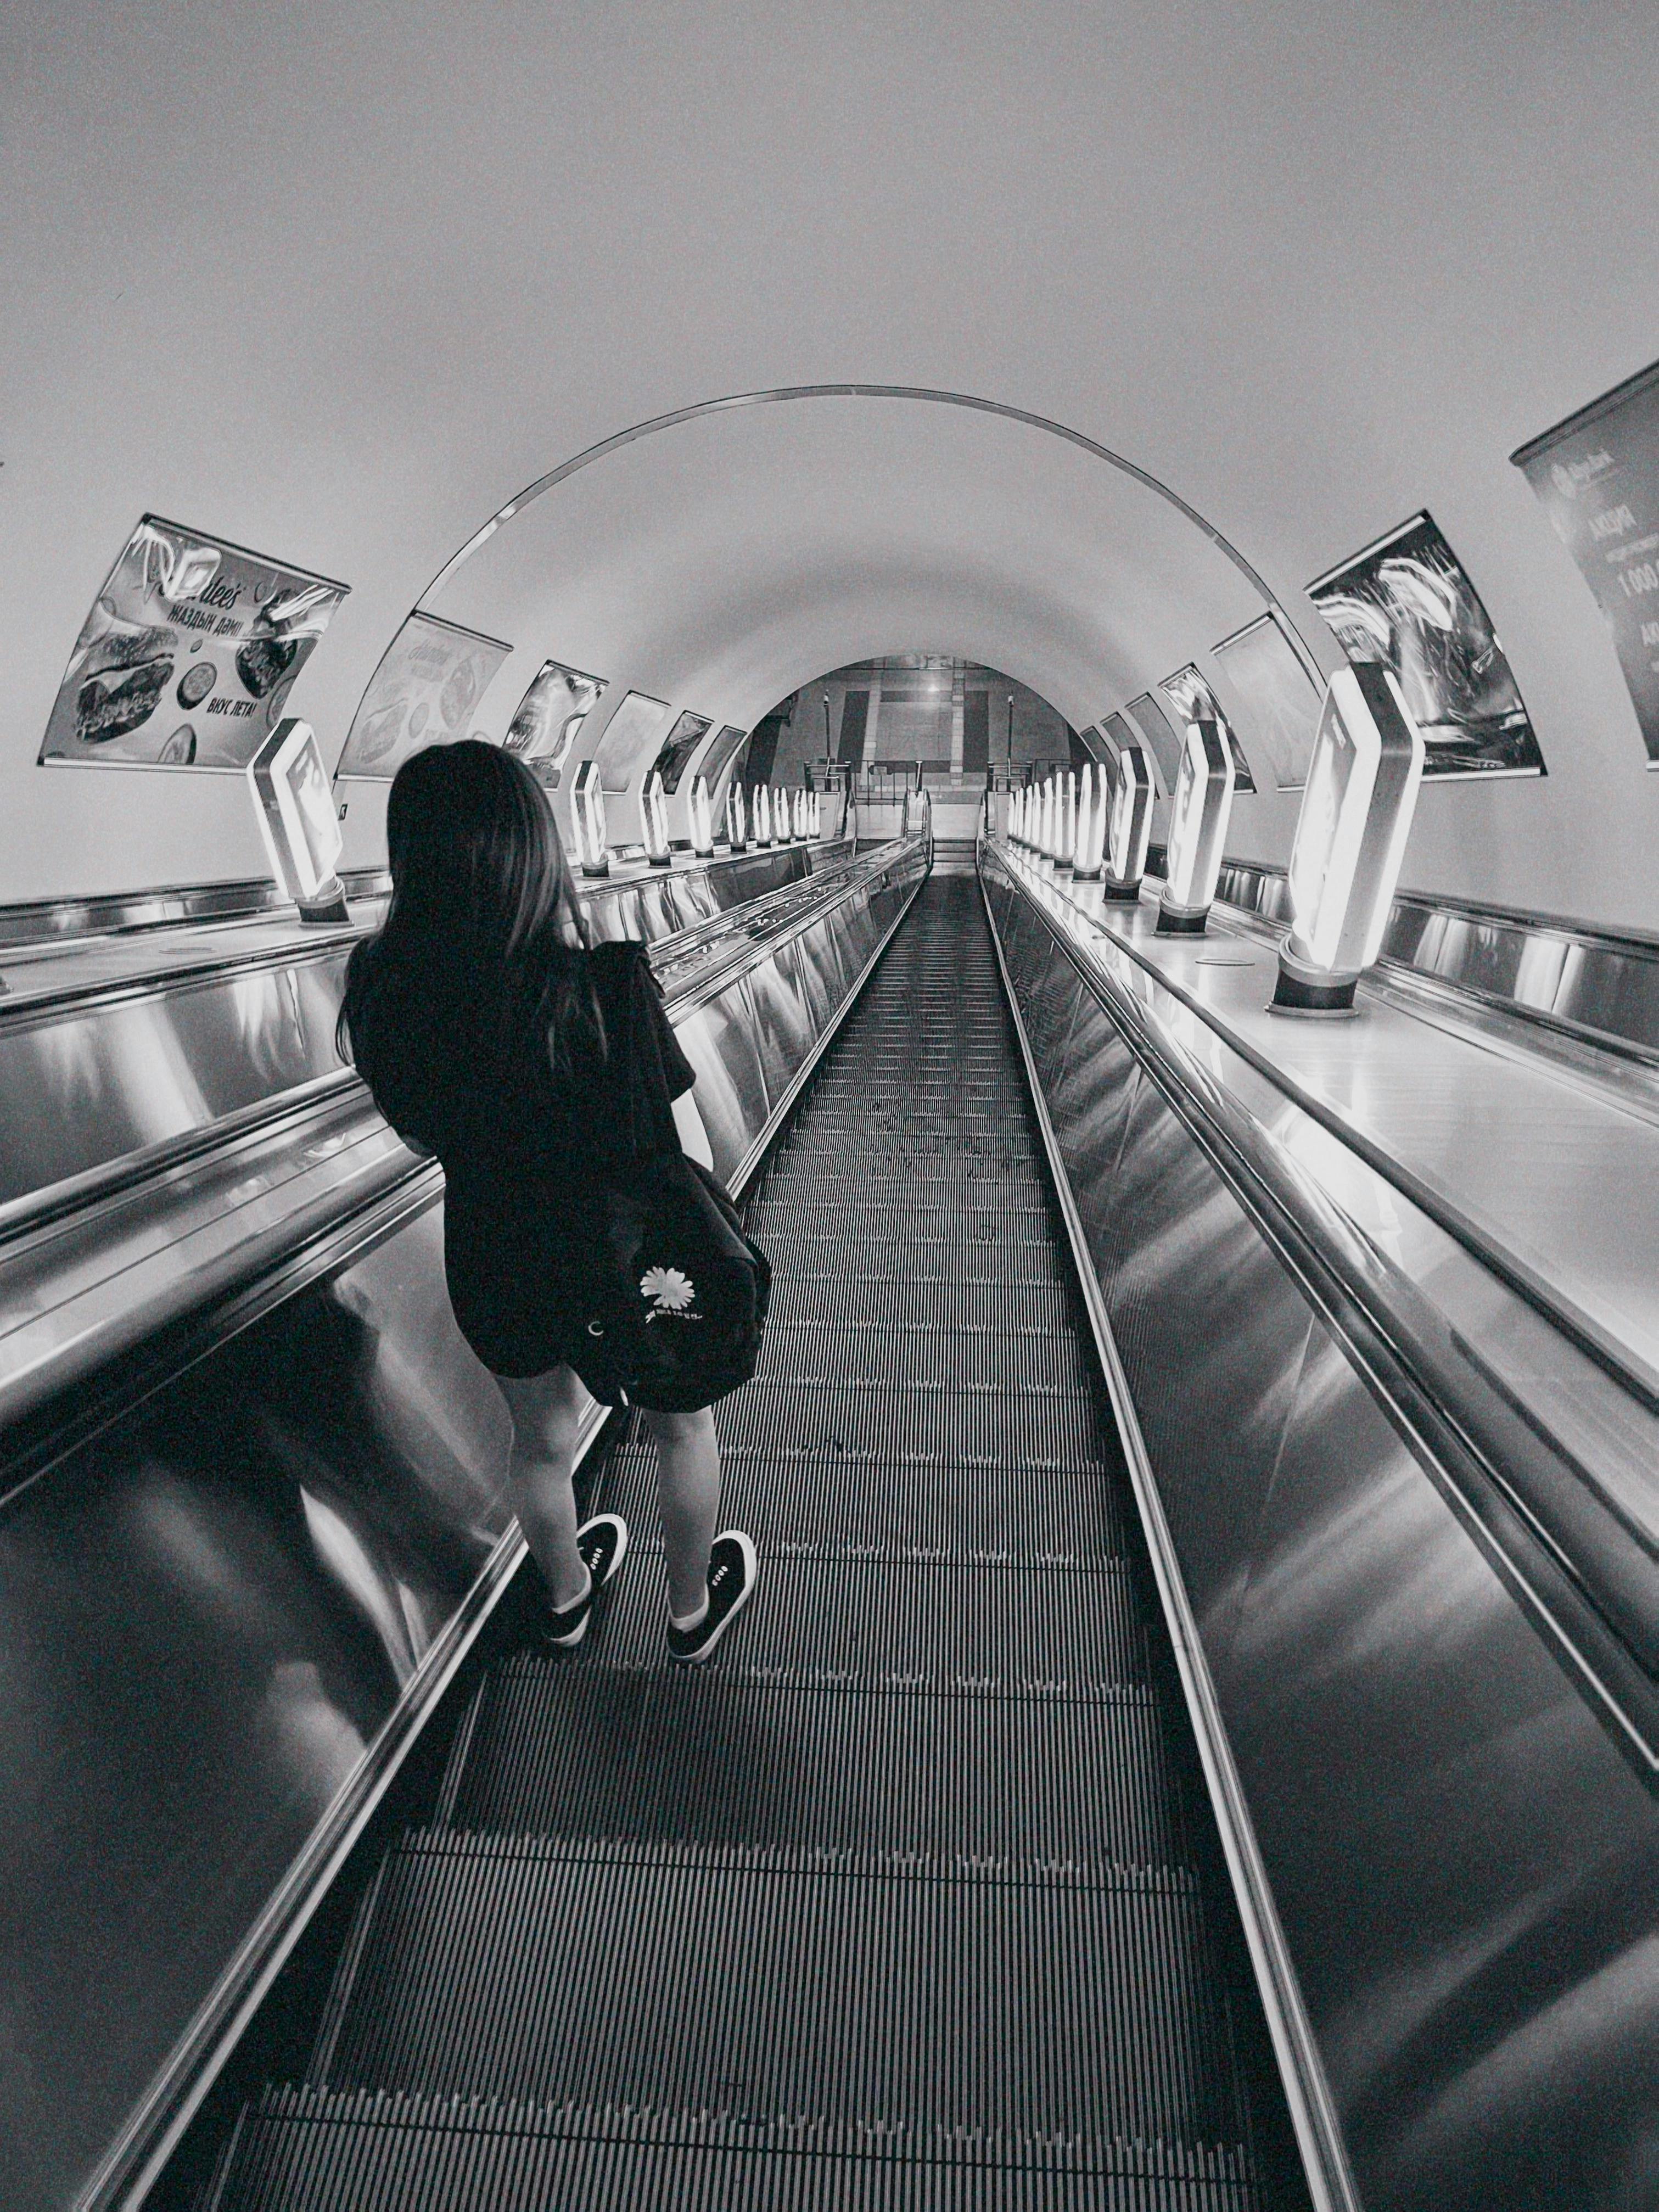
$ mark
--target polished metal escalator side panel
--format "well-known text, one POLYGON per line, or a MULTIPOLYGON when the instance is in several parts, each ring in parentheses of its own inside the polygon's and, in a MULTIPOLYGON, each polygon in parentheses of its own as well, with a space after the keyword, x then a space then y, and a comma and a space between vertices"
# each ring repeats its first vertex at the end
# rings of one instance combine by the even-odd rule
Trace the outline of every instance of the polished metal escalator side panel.
MULTIPOLYGON (((366 1112, 361 1133, 387 1180, 361 1207, 346 1188, 354 1146, 325 1146, 285 1178, 276 1153, 259 1193, 284 1276, 226 1283, 224 1297, 192 1304, 188 1271, 170 1276, 191 1325, 184 1376, 145 1372, 131 1403, 101 1409, 97 1432, 55 1454, 0 1510, 0 1872, 9 1902, 0 2011, 0 2136, 25 2150, 0 2160, 3 2212, 137 2203, 524 1555, 500 1490, 508 1428, 498 1394, 457 1334, 442 1284, 441 1178, 366 1112), (302 1188, 317 1213, 283 1243, 280 1214, 302 1188)), ((736 1181, 760 1152, 924 878, 926 850, 918 840, 787 901, 779 940, 745 939, 745 968, 694 966, 668 1004, 695 1066, 719 1164, 736 1181)), ((238 1227, 204 1184, 200 1226, 234 1275, 238 1227)), ((136 1204, 133 1233, 167 1275, 166 1207, 136 1204)), ((139 1339, 159 1291, 151 1284, 130 1316, 139 1339)))
MULTIPOLYGON (((234 925, 167 929, 54 948, 26 972, 15 968, 0 1005, 0 1239, 47 1204, 82 1202, 97 1179, 125 1176, 209 1139, 219 1124, 341 1074, 333 1035, 346 960, 355 941, 381 918, 383 900, 358 907, 349 927, 310 931, 281 917, 258 915, 234 925)), ((812 902, 854 857, 844 841, 688 865, 587 890, 583 902, 596 938, 643 937, 683 969, 717 957, 723 945, 741 933, 745 910, 770 927, 773 915, 812 902)))
POLYGON ((1321 1275, 1265 1195, 1254 1203, 1222 1139, 1231 1069, 1197 1023, 1168 1016, 1189 1091, 1182 1113, 1167 1070, 1143 1049, 1160 1014, 1148 992, 1109 991, 1017 874, 982 848, 982 878, 1134 1431, 1139 1437, 1213 1705, 1222 1761, 1236 1776, 1244 1845, 1259 1864, 1360 2201, 1369 2212, 1614 2212, 1640 2200, 1659 2139, 1659 1805, 1638 1744, 1522 1585, 1525 1532, 1479 1516, 1448 1475, 1432 1402, 1408 1403, 1394 1348, 1340 1291, 1341 1246, 1321 1275))

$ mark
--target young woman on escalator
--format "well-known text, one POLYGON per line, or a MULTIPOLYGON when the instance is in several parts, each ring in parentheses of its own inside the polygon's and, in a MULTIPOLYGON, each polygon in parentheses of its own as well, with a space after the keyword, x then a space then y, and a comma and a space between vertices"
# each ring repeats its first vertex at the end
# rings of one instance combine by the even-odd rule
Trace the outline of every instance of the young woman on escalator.
MULTIPOLYGON (((388 797, 387 832, 393 893, 383 927, 352 951, 340 1018, 340 1044, 398 1134, 440 1159, 446 1172, 446 1278, 459 1327, 501 1388, 514 1427, 508 1477, 517 1514, 547 1589, 552 1642, 574 1646, 586 1635, 595 1594, 621 1565, 629 1539, 620 1517, 603 1513, 578 1528, 571 1480, 578 1425, 592 1398, 580 1376, 595 1348, 574 1295, 596 1210, 585 1200, 599 1182, 627 1174, 616 1132, 642 1125, 710 1166, 708 1138, 690 1093, 696 1077, 673 1036, 642 943, 589 945, 551 811, 530 771, 514 757, 478 741, 419 750, 399 769, 388 797)), ((668 1573, 670 1657, 695 1664, 708 1656, 756 1586, 755 1548, 741 1530, 716 1532, 722 1474, 711 1410, 667 1412, 640 1407, 655 1443, 668 1573)))

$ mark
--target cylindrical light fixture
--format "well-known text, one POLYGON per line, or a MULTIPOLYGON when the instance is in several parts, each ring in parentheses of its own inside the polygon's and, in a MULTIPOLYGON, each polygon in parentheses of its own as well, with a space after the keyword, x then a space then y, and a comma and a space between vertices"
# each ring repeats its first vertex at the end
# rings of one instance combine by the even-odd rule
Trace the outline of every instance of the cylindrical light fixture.
POLYGON ((653 769, 647 779, 641 803, 647 861, 653 867, 666 868, 672 865, 666 823, 665 797, 660 773, 653 769))
POLYGON ((1150 837, 1154 795, 1151 762, 1144 746, 1138 739, 1121 747, 1118 756, 1108 821, 1103 891, 1107 901, 1138 903, 1150 837))
POLYGON ((1073 872, 1077 878, 1086 881, 1097 880, 1103 873, 1107 803, 1107 782, 1104 764, 1089 763, 1081 771, 1073 872))
POLYGON ((1156 929, 1161 934, 1203 934, 1223 856, 1234 790, 1235 773, 1231 749, 1218 723, 1200 718, 1188 724, 1170 817, 1165 879, 1156 929))
POLYGON ((772 841, 770 793, 769 787, 763 783, 753 787, 751 796, 751 829, 752 841, 757 848, 769 846, 772 841))
POLYGON ((610 872, 605 800, 598 762, 589 759, 579 766, 572 792, 573 813, 576 831, 578 863, 584 876, 604 877, 610 872))
POLYGON ((728 789, 725 808, 726 837, 731 851, 736 854, 745 851, 748 840, 747 812, 743 787, 734 781, 728 789))
POLYGON ((714 852, 714 831, 709 793, 706 778, 700 774, 694 779, 688 804, 688 814, 693 852, 699 857, 709 857, 714 852))
POLYGON ((1288 877, 1292 925, 1280 951, 1273 1007, 1279 1012, 1344 1013, 1352 1009, 1358 975, 1375 961, 1382 945, 1423 774, 1425 744, 1391 672, 1378 664, 1360 663, 1332 675, 1327 692, 1297 823, 1288 877))
POLYGON ((794 792, 792 808, 793 836, 797 842, 805 842, 809 835, 808 810, 808 792, 803 787, 794 792))
POLYGON ((1074 860, 1077 828, 1077 788, 1075 773, 1068 769, 1060 776, 1058 812, 1058 845, 1055 857, 1058 866, 1069 870, 1074 860))
POLYGON ((1007 793, 1006 822, 1006 836, 1011 843, 1018 845, 1023 842, 1022 830, 1022 794, 1018 789, 1011 788, 1007 793))

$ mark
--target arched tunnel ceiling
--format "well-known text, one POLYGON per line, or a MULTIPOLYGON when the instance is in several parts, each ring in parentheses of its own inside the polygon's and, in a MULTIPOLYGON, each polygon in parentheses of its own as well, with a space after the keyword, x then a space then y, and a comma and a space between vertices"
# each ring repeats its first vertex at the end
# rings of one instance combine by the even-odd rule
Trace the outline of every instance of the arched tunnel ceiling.
POLYGON ((628 444, 525 501, 423 598, 427 609, 514 642, 515 658, 492 688, 486 718, 502 726, 544 653, 744 727, 796 684, 842 662, 918 646, 980 658, 1021 678, 1082 726, 1186 657, 1194 634, 1217 638, 1261 611, 1265 597, 1200 528, 1148 485, 1037 425, 919 395, 871 392, 787 397, 702 414, 628 444))
MULTIPOLYGON (((1510 653, 1551 770, 1546 781, 1426 793, 1407 864, 1408 880, 1621 920, 1659 922, 1659 795, 1602 623, 1508 453, 1652 359, 1659 322, 1659 167, 1643 157, 1659 97, 1650 0, 1456 11, 1422 0, 1292 0, 1225 9, 1200 0, 965 0, 951 9, 659 0, 651 8, 331 0, 226 11, 199 0, 111 0, 90 16, 52 0, 15 0, 0 21, 0 222, 10 308, 2 322, 0 846, 8 897, 254 872, 264 862, 235 779, 37 770, 34 753, 79 623, 135 520, 149 509, 349 582, 353 592, 294 694, 334 754, 386 641, 446 560, 521 486, 618 428, 725 392, 854 380, 979 393, 1061 422, 1141 463, 1215 522, 1304 620, 1307 580, 1427 505, 1477 581, 1510 653)), ((792 541, 774 579, 732 572, 750 633, 715 637, 719 605, 614 541, 605 560, 673 613, 642 657, 733 702, 856 648, 955 646, 1003 659, 1083 714, 1215 642, 1207 556, 1191 568, 1191 603, 1160 597, 1161 553, 1134 582, 1061 504, 1048 522, 1026 501, 993 578, 972 528, 947 550, 905 538, 866 565, 855 545, 796 544, 782 477, 743 528, 792 541), (1048 527, 1079 549, 1076 574, 1040 573, 1025 541, 1048 527), (973 636, 918 633, 978 609, 973 636)), ((1238 848, 1282 852, 1295 809, 1270 793, 1240 808, 1238 848)), ((373 857, 379 817, 369 793, 352 803, 349 858, 373 857)))

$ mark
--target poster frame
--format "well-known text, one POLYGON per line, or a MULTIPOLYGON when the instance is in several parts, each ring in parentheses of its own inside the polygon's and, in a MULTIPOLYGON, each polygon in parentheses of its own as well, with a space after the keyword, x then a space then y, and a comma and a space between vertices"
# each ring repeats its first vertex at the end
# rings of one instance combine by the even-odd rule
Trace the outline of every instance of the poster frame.
POLYGON ((396 768, 389 775, 360 768, 345 768, 344 762, 357 720, 381 672, 404 635, 410 622, 416 619, 434 628, 450 631, 474 643, 496 648, 502 657, 484 690, 510 659, 514 648, 509 643, 416 605, 410 608, 398 625, 381 653, 352 714, 332 775, 334 784, 343 781, 389 784, 395 778, 396 768))
POLYGON ((1647 773, 1659 773, 1659 723, 1650 728, 1642 702, 1634 695, 1615 624, 1577 551, 1555 526, 1530 466, 1565 441, 1659 387, 1659 361, 1642 368, 1516 447, 1509 457, 1512 465, 1524 475, 1537 502, 1545 507, 1546 518, 1552 520, 1552 531, 1568 554, 1609 635, 1623 683, 1629 696, 1644 756, 1644 765, 1647 773))
POLYGON ((1538 758, 1536 764, 1484 768, 1446 768, 1435 766, 1435 746, 1425 739, 1425 784, 1436 785, 1453 782, 1483 783, 1496 781, 1540 781, 1549 774, 1534 722, 1521 693, 1519 683, 1477 584, 1431 511, 1424 506, 1373 540, 1321 572, 1307 585, 1305 593, 1351 665, 1352 660, 1315 595, 1370 561, 1426 523, 1444 544, 1503 654, 1538 758))
MULTIPOLYGON (((103 581, 94 592, 82 620, 82 629, 139 530, 148 525, 212 544, 223 552, 281 572, 307 586, 321 586, 340 595, 334 611, 350 596, 353 587, 342 580, 250 548, 215 532, 188 526, 145 509, 130 530, 115 562, 106 569, 103 581)), ((246 777, 246 763, 146 761, 117 757, 102 758, 46 752, 46 732, 43 731, 34 764, 37 768, 75 773, 90 770, 200 776, 213 775, 246 777)), ((48 712, 48 730, 76 649, 73 646, 48 712)), ((292 679, 283 703, 286 713, 292 688, 304 672, 303 665, 292 679)))

